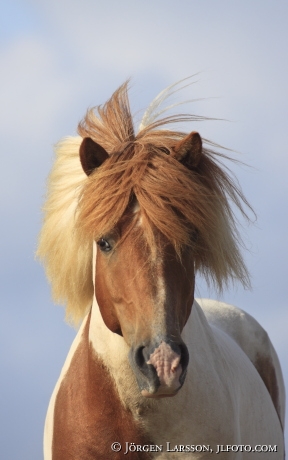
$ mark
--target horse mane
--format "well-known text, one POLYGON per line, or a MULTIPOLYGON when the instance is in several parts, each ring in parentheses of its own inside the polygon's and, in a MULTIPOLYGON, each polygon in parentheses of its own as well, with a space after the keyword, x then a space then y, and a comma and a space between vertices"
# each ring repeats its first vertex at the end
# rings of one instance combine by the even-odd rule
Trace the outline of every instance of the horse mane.
MULTIPOLYGON (((83 317, 92 303, 93 293, 92 266, 92 241, 108 233, 124 215, 133 197, 137 199, 142 219, 141 227, 152 252, 155 245, 153 228, 157 228, 174 246, 180 256, 184 244, 193 246, 196 270, 203 274, 208 283, 212 283, 220 290, 231 280, 239 280, 245 287, 249 286, 249 276, 239 248, 241 241, 231 203, 248 219, 243 206, 249 206, 237 182, 219 160, 228 156, 215 151, 215 145, 205 139, 200 162, 194 170, 188 169, 170 155, 176 142, 184 138, 186 133, 163 128, 168 124, 200 119, 189 115, 178 115, 157 119, 155 112, 159 105, 158 96, 145 112, 139 133, 135 134, 134 125, 129 105, 127 81, 112 96, 104 105, 88 111, 78 128, 80 136, 63 139, 56 147, 56 159, 48 181, 47 199, 44 208, 44 221, 40 235, 37 256, 44 261, 48 278, 51 282, 53 297, 56 302, 66 304, 66 317, 76 323, 83 317), (80 145, 84 137, 90 137, 107 151, 109 158, 89 176, 85 175, 80 164, 79 153, 80 145), (198 234, 197 241, 190 237, 195 228, 198 234)), ((162 102, 169 93, 169 92, 160 93, 162 102)))

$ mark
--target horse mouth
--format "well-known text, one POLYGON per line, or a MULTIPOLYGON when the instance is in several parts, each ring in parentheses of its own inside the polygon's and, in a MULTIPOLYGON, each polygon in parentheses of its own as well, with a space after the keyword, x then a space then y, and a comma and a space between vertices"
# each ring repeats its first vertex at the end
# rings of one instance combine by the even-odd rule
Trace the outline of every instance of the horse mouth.
POLYGON ((168 388, 161 388, 160 386, 156 392, 149 392, 148 390, 144 389, 141 391, 141 395, 145 397, 146 398, 152 398, 157 399, 169 397, 174 397, 178 392, 182 386, 181 384, 176 390, 172 390, 168 388))

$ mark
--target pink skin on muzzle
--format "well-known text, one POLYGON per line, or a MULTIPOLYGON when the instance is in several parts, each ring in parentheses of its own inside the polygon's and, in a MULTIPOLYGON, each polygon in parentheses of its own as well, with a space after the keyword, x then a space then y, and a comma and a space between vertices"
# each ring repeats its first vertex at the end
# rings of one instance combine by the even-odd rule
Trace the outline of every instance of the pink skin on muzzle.
MULTIPOLYGON (((182 367, 180 363, 181 356, 173 351, 169 344, 162 341, 158 347, 154 351, 150 356, 147 364, 153 365, 157 373, 160 382, 160 386, 157 392, 159 396, 163 396, 174 395, 181 386, 179 379, 182 372, 182 367)), ((143 396, 148 397, 153 397, 158 396, 151 394, 146 390, 142 390, 141 392, 143 396)))

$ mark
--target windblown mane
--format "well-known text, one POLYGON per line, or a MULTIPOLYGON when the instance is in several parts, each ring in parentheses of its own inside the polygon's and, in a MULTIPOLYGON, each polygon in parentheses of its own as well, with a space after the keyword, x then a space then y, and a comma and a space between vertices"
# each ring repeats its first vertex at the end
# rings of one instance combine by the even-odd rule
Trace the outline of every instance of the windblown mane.
MULTIPOLYGON (((123 216, 133 197, 137 199, 142 218, 141 228, 153 253, 153 227, 157 228, 175 247, 180 255, 183 245, 191 244, 195 253, 195 268, 205 276, 207 281, 215 284, 220 290, 228 281, 237 279, 245 285, 249 286, 249 277, 239 249, 240 239, 230 201, 247 217, 242 205, 249 206, 239 187, 218 160, 225 155, 213 151, 213 144, 207 141, 199 163, 192 171, 181 164, 169 154, 176 142, 185 137, 185 133, 162 128, 169 123, 192 121, 199 118, 185 115, 167 117, 155 121, 155 113, 149 108, 143 118, 140 131, 135 135, 128 99, 127 82, 116 91, 105 105, 88 111, 78 128, 80 137, 63 139, 56 148, 56 160, 49 178, 47 198, 44 208, 45 216, 37 254, 44 261, 55 301, 66 304, 67 317, 75 322, 80 320, 92 303, 93 292, 92 269, 92 241, 108 233, 123 216), (79 158, 79 147, 84 137, 90 137, 108 152, 109 158, 88 177, 83 172, 79 158), (196 229, 198 234, 197 243, 191 238, 191 232, 196 229)), ((157 97, 152 106, 158 108, 157 97)))

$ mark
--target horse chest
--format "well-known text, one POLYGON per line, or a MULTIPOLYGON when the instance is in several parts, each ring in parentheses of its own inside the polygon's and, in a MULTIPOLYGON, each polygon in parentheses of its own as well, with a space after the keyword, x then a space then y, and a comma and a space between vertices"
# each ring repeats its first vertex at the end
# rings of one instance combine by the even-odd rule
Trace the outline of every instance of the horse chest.
MULTIPOLYGON (((54 412, 52 451, 52 460, 96 460, 116 460, 122 458, 126 444, 144 445, 149 443, 140 424, 135 421, 131 412, 125 409, 121 403, 113 381, 102 361, 96 356, 88 342, 87 326, 81 341, 73 357, 68 371, 61 384, 55 401, 54 412), (122 446, 122 450, 118 453, 112 451, 111 446, 113 442, 119 442, 122 446)), ((149 453, 128 452, 124 458, 144 460, 151 458, 149 453)))

